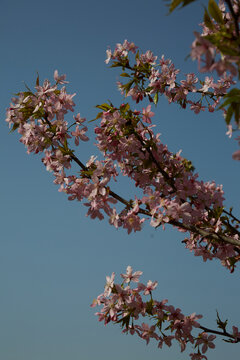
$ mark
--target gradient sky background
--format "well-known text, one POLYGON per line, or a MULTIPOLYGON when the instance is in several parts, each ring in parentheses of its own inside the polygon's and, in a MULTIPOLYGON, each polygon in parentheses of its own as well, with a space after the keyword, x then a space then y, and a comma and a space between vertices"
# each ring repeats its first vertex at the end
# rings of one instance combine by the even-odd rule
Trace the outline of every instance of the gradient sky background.
MULTIPOLYGON (((110 0, 69 1, 56 0, 30 1, 2 0, 0 18, 1 57, 0 61, 1 161, 2 170, 0 191, 1 205, 0 274, 1 293, 0 300, 0 360, 111 360, 133 359, 144 360, 186 360, 191 350, 180 355, 178 344, 169 349, 158 350, 154 341, 147 346, 144 341, 136 337, 121 334, 121 327, 99 323, 90 305, 93 299, 103 291, 106 275, 123 272, 130 263, 135 270, 144 270, 143 281, 156 280, 160 283, 154 297, 160 299, 168 298, 170 304, 181 308, 187 315, 193 312, 204 314, 203 325, 215 328, 216 308, 223 319, 228 318, 230 326, 240 324, 239 295, 239 270, 231 275, 216 261, 206 263, 195 257, 180 243, 184 236, 169 228, 165 231, 155 230, 146 224, 142 232, 128 236, 123 229, 116 230, 108 224, 107 219, 101 222, 85 218, 86 209, 82 204, 68 201, 53 183, 53 176, 46 172, 39 156, 27 155, 17 133, 11 134, 5 122, 5 111, 13 94, 24 89, 24 81, 30 86, 34 86, 37 71, 40 75, 40 80, 53 79, 54 69, 67 74, 69 92, 75 92, 76 111, 89 120, 96 116, 95 105, 110 99, 117 105, 123 100, 116 87, 119 72, 115 69, 109 69, 104 62, 106 48, 126 39, 133 41, 144 51, 150 49, 160 56, 165 53, 183 73, 197 71, 197 64, 185 58, 189 53, 194 31, 202 19, 203 8, 201 3, 194 4, 169 16, 162 0, 124 0, 120 1, 110 0)), ((191 159, 203 180, 214 180, 224 186, 228 206, 234 205, 235 212, 239 214, 239 163, 231 159, 232 152, 238 148, 235 140, 226 138, 224 121, 220 113, 211 114, 207 112, 197 115, 187 110, 181 110, 177 104, 169 105, 163 97, 155 111, 158 131, 162 133, 162 140, 173 152, 182 149, 185 157, 191 159)), ((236 359, 239 353, 239 346, 217 341, 217 348, 208 352, 210 360, 236 359)), ((78 156, 85 162, 95 151, 93 141, 78 148, 78 156)), ((133 195, 127 181, 123 180, 113 188, 122 195, 133 195)))

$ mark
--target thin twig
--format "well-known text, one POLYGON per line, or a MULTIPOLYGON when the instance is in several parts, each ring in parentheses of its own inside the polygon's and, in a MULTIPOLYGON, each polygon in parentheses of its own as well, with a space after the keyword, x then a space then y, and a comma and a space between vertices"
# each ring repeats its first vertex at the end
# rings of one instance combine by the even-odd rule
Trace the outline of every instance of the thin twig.
POLYGON ((231 334, 225 331, 222 332, 217 330, 214 330, 201 326, 198 327, 206 332, 215 334, 228 337, 235 340, 237 344, 237 342, 240 342, 240 338, 236 338, 231 334))

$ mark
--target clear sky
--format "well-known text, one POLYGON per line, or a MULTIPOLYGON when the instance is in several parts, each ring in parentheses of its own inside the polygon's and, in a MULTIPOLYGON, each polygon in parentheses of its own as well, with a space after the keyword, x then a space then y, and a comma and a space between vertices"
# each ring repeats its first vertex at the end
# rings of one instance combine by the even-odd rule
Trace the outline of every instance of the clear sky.
MULTIPOLYGON (((89 120, 96 116, 95 105, 110 99, 117 105, 121 103, 122 97, 116 88, 117 70, 108 68, 104 62, 106 48, 126 39, 133 41, 144 51, 150 49, 157 55, 166 54, 183 73, 197 71, 197 64, 184 59, 189 53, 194 31, 202 19, 203 8, 200 2, 166 17, 167 11, 162 0, 110 0, 67 1, 59 0, 28 1, 1 0, 0 33, 1 55, 0 61, 1 161, 0 196, 1 200, 0 279, 1 288, 0 305, 0 360, 100 360, 121 359, 181 360, 189 358, 187 353, 180 354, 178 345, 169 349, 158 350, 154 341, 147 346, 144 341, 136 337, 123 335, 119 327, 111 325, 104 327, 94 315, 95 309, 90 308, 91 301, 103 290, 106 275, 124 272, 128 264, 144 272, 144 280, 157 280, 159 285, 155 295, 159 300, 168 298, 170 304, 180 308, 187 314, 194 312, 204 315, 203 326, 215 327, 216 310, 233 325, 240 326, 239 291, 239 270, 234 274, 230 274, 216 261, 205 263, 188 252, 181 243, 183 236, 173 229, 155 230, 146 224, 142 232, 128 236, 124 230, 110 227, 107 220, 91 220, 85 217, 86 209, 82 204, 68 201, 53 183, 53 176, 46 172, 38 155, 27 155, 17 133, 11 134, 5 122, 5 111, 13 94, 24 89, 24 81, 32 87, 38 71, 41 79, 52 78, 55 69, 67 74, 69 92, 76 92, 76 111, 89 120)), ((162 140, 173 152, 183 148, 184 157, 191 159, 203 180, 213 180, 224 185, 227 203, 239 212, 239 163, 231 159, 232 152, 237 149, 236 141, 227 139, 224 121, 220 113, 196 115, 187 110, 181 110, 177 104, 170 105, 163 97, 155 111, 158 131, 162 133, 162 140)), ((209 360, 237 359, 239 346, 217 341, 216 351, 209 350, 209 360)), ((93 142, 78 148, 78 156, 85 162, 94 151, 93 142)), ((128 182, 124 180, 114 189, 124 196, 128 182)))

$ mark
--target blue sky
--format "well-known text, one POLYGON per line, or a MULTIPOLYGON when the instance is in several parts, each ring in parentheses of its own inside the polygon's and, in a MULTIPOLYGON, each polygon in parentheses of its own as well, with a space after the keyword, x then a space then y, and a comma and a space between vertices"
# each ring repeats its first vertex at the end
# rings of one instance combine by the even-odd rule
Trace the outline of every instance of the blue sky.
MULTIPOLYGON (((204 263, 187 251, 181 243, 183 236, 172 229, 155 231, 146 224, 142 232, 128 236, 124 230, 110 227, 106 218, 101 222, 85 218, 86 208, 77 202, 69 202, 53 183, 53 177, 45 170, 38 155, 27 155, 17 133, 11 134, 5 122, 5 111, 13 94, 24 89, 24 81, 32 87, 39 71, 40 79, 51 78, 55 69, 67 75, 69 92, 75 92, 76 111, 89 120, 96 116, 95 105, 110 99, 117 105, 123 101, 116 87, 119 71, 110 68, 104 63, 106 48, 126 39, 133 41, 144 51, 151 49, 156 55, 169 57, 183 73, 197 71, 197 64, 184 59, 189 53, 194 31, 202 19, 203 8, 200 2, 168 16, 163 0, 153 0, 149 2, 141 0, 121 1, 109 0, 69 1, 55 0, 31 1, 1 0, 0 39, 2 54, 0 61, 1 87, 1 140, 2 170, 0 195, 1 199, 0 281, 1 285, 0 308, 0 358, 6 360, 94 360, 147 359, 179 360, 188 358, 187 353, 180 354, 178 345, 170 349, 158 350, 154 342, 147 346, 140 338, 122 335, 120 328, 111 325, 105 328, 94 315, 95 309, 90 308, 91 301, 103 290, 106 275, 123 272, 130 263, 134 269, 144 271, 144 280, 157 280, 159 285, 155 296, 161 299, 168 298, 170 304, 180 307, 186 314, 196 312, 204 315, 203 325, 215 327, 216 310, 233 325, 238 325, 239 315, 239 270, 230 275, 218 262, 204 263)), ((224 122, 220 113, 195 115, 191 112, 182 110, 175 104, 171 105, 163 98, 155 111, 157 128, 162 135, 162 140, 173 152, 183 148, 184 157, 191 159, 203 180, 213 180, 224 185, 227 204, 239 211, 239 163, 232 160, 231 155, 237 147, 236 141, 227 139, 224 122)), ((209 350, 209 360, 221 360, 238 357, 239 346, 218 341, 216 351, 209 350)), ((77 154, 85 162, 95 151, 93 141, 79 149, 77 154)), ((124 179, 114 189, 124 195, 128 182, 124 179)))

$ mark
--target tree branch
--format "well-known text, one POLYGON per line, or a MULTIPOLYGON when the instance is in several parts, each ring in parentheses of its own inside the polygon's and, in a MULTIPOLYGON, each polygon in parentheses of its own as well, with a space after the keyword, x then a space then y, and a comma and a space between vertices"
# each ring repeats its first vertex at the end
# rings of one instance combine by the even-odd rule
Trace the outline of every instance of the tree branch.
MULTIPOLYGON (((174 220, 170 220, 169 223, 170 224, 183 229, 205 237, 206 238, 212 239, 217 242, 221 241, 225 243, 228 243, 240 247, 240 241, 224 235, 221 235, 217 233, 211 233, 198 227, 197 226, 184 224, 180 222, 174 220)), ((110 195, 117 200, 126 206, 132 208, 131 202, 125 199, 109 189, 109 195, 110 195)), ((71 158, 86 172, 87 168, 75 155, 71 154, 71 158)), ((152 217, 152 214, 148 211, 144 209, 140 208, 138 212, 139 213, 147 216, 152 217)))
POLYGON ((211 333, 219 335, 228 337, 233 339, 236 340, 236 344, 238 342, 240 342, 240 338, 237 338, 237 339, 232 335, 229 333, 225 331, 221 332, 222 331, 214 330, 210 329, 203 326, 199 326, 200 330, 201 329, 205 332, 211 333))
POLYGON ((240 37, 239 36, 239 30, 238 17, 236 13, 235 13, 232 5, 231 0, 225 0, 229 8, 231 14, 234 21, 236 33, 236 38, 240 37))

